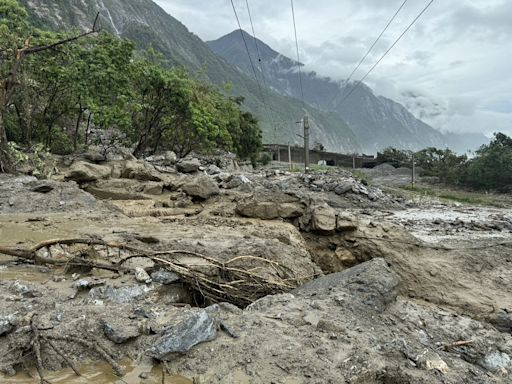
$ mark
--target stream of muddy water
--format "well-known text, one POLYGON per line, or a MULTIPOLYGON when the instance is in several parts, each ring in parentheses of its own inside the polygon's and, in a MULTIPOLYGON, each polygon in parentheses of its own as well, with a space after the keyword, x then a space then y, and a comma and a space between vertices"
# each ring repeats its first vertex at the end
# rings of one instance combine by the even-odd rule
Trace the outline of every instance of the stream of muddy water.
MULTIPOLYGON (((45 372, 45 378, 54 384, 156 384, 192 384, 193 381, 182 376, 176 375, 168 375, 162 380, 163 371, 161 365, 150 366, 140 365, 126 362, 121 364, 127 374, 121 378, 114 375, 111 368, 108 364, 89 364, 80 366, 79 370, 82 376, 78 377, 71 369, 67 369, 57 372, 45 372)), ((22 372, 10 377, 0 375, 0 383, 5 384, 31 384, 40 383, 35 370, 28 372, 22 372)))

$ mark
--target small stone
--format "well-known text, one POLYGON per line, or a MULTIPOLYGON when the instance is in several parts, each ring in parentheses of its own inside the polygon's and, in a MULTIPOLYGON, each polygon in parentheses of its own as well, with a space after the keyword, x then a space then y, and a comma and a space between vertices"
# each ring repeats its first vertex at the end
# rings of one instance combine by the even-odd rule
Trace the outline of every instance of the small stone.
POLYGON ((180 276, 176 274, 165 270, 163 269, 159 269, 161 270, 156 271, 151 274, 151 278, 153 282, 162 284, 167 285, 171 284, 180 280, 180 276))
POLYGON ((135 270, 135 278, 138 282, 148 284, 152 282, 152 278, 149 275, 144 269, 140 267, 136 267, 135 270))
POLYGON ((421 368, 427 370, 436 370, 442 373, 446 374, 449 370, 449 368, 445 361, 441 359, 437 353, 430 351, 426 351, 416 358, 416 364, 421 368))
POLYGON ((103 330, 106 337, 113 342, 117 344, 121 344, 126 342, 139 336, 140 334, 138 328, 133 326, 122 326, 104 321, 103 324, 103 330))

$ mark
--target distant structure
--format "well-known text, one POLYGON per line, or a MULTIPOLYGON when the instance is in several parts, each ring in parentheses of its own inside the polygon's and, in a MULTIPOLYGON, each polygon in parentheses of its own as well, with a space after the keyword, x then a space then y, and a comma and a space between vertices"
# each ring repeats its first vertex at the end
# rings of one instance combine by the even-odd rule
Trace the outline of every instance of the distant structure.
MULTIPOLYGON (((373 168, 377 163, 374 156, 366 155, 361 155, 343 154, 310 149, 309 154, 311 164, 321 164, 329 166, 345 167, 350 168, 373 168)), ((291 156, 291 162, 295 165, 304 164, 305 158, 304 160, 305 153, 304 148, 299 146, 293 145, 291 146, 279 144, 264 144, 264 152, 269 154, 272 158, 273 161, 290 162, 289 152, 291 156)))

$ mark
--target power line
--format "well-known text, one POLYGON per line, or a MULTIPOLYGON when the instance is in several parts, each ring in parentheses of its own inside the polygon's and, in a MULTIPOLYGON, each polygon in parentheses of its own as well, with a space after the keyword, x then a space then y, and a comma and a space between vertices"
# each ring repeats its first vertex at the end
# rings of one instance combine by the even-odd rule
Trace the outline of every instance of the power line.
MULTIPOLYGON (((249 4, 249 0, 245 0, 252 32, 253 36, 253 39, 257 56, 262 79, 264 87, 266 88, 268 87, 265 76, 260 51, 258 45, 256 34, 253 22, 249 4)), ((265 103, 265 107, 268 108, 267 113, 270 115, 270 122, 274 131, 274 142, 278 141, 277 140, 277 127, 274 121, 274 112, 271 106, 270 106, 265 103), (270 114, 268 111, 270 109, 270 114)))
MULTIPOLYGON (((253 62, 252 57, 249 50, 247 42, 245 38, 244 32, 241 26, 240 20, 234 4, 233 0, 231 0, 231 3, 233 10, 240 32, 243 41, 250 63, 254 76, 260 92, 261 99, 263 103, 268 117, 271 124, 272 124, 272 119, 268 111, 268 107, 265 98, 264 93, 257 75, 255 66, 253 62)), ((251 24, 252 26, 252 19, 251 24)))
POLYGON ((408 26, 404 31, 394 42, 379 59, 370 69, 356 84, 351 90, 341 101, 338 106, 342 104, 362 83, 369 75, 396 45, 402 38, 410 29, 416 22, 426 11, 432 4, 436 0, 431 0, 421 12, 416 17, 408 26))
POLYGON ((299 75, 299 80, 301 96, 303 106, 305 106, 302 78, 301 66, 300 57, 298 39, 297 34, 296 21, 294 8, 294 4, 293 0, 290 0, 293 20, 294 32, 295 36, 295 40, 297 59, 297 64, 299 75))
MULTIPOLYGON (((370 47, 365 54, 345 81, 347 83, 349 82, 355 73, 360 67, 376 45, 380 40, 383 35, 387 30, 396 17, 405 5, 408 0, 404 0, 401 5, 388 22, 382 31, 370 47)), ((341 91, 341 88, 336 94, 329 104, 333 103, 339 95, 341 91)))

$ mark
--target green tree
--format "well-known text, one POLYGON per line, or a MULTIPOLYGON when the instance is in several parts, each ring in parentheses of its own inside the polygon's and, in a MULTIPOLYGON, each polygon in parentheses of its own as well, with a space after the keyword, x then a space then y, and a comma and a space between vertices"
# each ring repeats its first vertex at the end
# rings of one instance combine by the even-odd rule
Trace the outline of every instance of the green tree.
POLYGON ((491 189, 506 192, 512 191, 512 138, 502 133, 495 133, 491 142, 487 145, 483 145, 480 149, 476 151, 476 156, 469 161, 465 182, 470 186, 481 189, 491 189))

